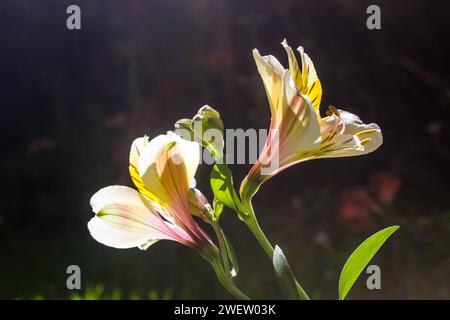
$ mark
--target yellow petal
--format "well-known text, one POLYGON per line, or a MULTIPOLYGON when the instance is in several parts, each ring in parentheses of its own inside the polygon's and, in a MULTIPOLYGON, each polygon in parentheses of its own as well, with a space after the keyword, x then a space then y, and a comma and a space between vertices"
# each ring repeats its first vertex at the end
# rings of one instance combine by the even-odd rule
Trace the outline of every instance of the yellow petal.
POLYGON ((304 51, 303 47, 300 46, 297 50, 300 54, 302 62, 302 82, 301 86, 297 81, 297 86, 301 87, 300 92, 307 95, 316 109, 319 109, 321 101, 322 93, 322 87, 317 75, 314 65, 312 61, 309 57, 304 51))
POLYGON ((141 154, 145 146, 148 144, 149 140, 147 136, 143 136, 145 137, 140 137, 134 140, 131 147, 129 158, 130 166, 131 166, 135 167, 137 172, 137 170, 138 162, 141 154))
POLYGON ((152 201, 157 201, 153 195, 146 189, 140 176, 138 170, 138 165, 139 159, 144 149, 150 141, 147 136, 136 138, 132 144, 129 157, 129 172, 132 180, 137 189, 144 195, 149 199, 154 200, 152 201))
POLYGON ((289 71, 293 79, 299 90, 300 91, 302 90, 303 86, 302 73, 298 64, 298 62, 292 49, 288 44, 286 39, 283 40, 282 44, 286 51, 288 56, 289 64, 289 71))

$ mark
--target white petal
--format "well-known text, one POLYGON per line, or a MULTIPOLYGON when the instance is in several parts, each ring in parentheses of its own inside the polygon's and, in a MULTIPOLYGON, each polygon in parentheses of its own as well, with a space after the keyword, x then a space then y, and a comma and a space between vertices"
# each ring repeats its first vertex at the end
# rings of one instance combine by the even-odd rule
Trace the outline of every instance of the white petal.
POLYGON ((91 235, 98 241, 106 245, 117 248, 127 248, 140 246, 146 243, 150 240, 165 239, 174 239, 171 235, 170 231, 162 219, 153 211, 149 203, 145 203, 143 199, 136 190, 123 186, 109 186, 98 191, 91 199, 91 206, 96 215, 88 224, 91 235))
POLYGON ((317 118, 315 110, 308 97, 302 95, 296 97, 289 106, 290 111, 285 113, 284 117, 295 117, 292 127, 289 131, 289 135, 284 138, 286 141, 279 141, 285 144, 287 150, 283 151, 287 156, 294 153, 313 150, 317 148, 320 144, 321 139, 320 130, 320 125, 317 118))
POLYGON ((195 176, 198 166, 200 162, 200 146, 197 142, 189 141, 183 139, 177 135, 177 144, 179 148, 180 155, 183 159, 186 169, 188 180, 190 185, 195 185, 195 176))
POLYGON ((137 169, 139 159, 142 152, 146 145, 148 144, 149 140, 147 136, 143 136, 145 137, 140 137, 134 140, 131 147, 129 158, 130 165, 134 166, 137 169))
POLYGON ((363 124, 360 118, 356 115, 346 111, 339 109, 338 108, 339 115, 343 121, 346 125, 353 124, 363 124))
POLYGON ((164 135, 159 135, 151 140, 146 146, 143 150, 139 159, 138 164, 138 171, 141 178, 146 172, 150 166, 156 164, 156 158, 159 154, 162 148, 167 144, 173 142, 173 138, 169 135, 163 134, 164 135))
POLYGON ((145 244, 150 241, 150 237, 148 233, 140 232, 135 232, 125 231, 114 227, 107 223, 107 222, 96 216, 90 220, 88 224, 88 228, 92 237, 97 241, 107 246, 120 249, 131 248, 141 246, 145 244))
POLYGON ((370 124, 358 124, 353 123, 346 125, 343 135, 336 135, 330 142, 334 144, 332 151, 318 157, 321 158, 345 157, 363 155, 374 151, 382 144, 383 140, 381 131, 378 125, 374 123, 370 124))
POLYGON ((129 207, 135 208, 135 210, 145 215, 148 214, 149 210, 142 200, 142 199, 137 191, 131 188, 124 186, 115 185, 103 188, 96 192, 91 198, 90 202, 92 209, 94 213, 98 213, 101 211, 111 207, 113 205, 118 204, 129 207))
POLYGON ((259 72, 265 88, 267 94, 272 115, 272 118, 275 118, 278 110, 277 109, 280 103, 281 103, 283 87, 282 85, 282 81, 285 69, 274 56, 266 56, 262 57, 257 49, 254 49, 253 52, 254 59, 256 63, 258 71, 259 72))

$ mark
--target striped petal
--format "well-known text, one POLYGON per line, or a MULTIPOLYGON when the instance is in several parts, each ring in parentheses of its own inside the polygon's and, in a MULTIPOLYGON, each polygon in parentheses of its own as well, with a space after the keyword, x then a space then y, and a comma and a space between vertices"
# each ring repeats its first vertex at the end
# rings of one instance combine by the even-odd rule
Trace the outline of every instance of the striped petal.
POLYGON ((383 139, 380 127, 376 123, 364 124, 359 118, 359 117, 346 111, 338 110, 337 112, 338 116, 333 115, 322 119, 321 124, 322 131, 330 132, 330 126, 335 126, 330 119, 333 118, 335 119, 340 118, 335 122, 340 122, 336 133, 323 139, 321 149, 321 153, 317 158, 324 158, 343 157, 363 155, 376 150, 382 143, 383 139))
POLYGON ((135 139, 133 142, 130 150, 129 161, 129 170, 130 176, 134 184, 139 191, 141 193, 149 199, 157 203, 158 199, 146 189, 138 170, 138 165, 140 157, 144 149, 148 144, 150 139, 146 136, 135 139))
POLYGON ((257 49, 253 49, 253 55, 269 99, 272 117, 269 134, 264 147, 257 161, 241 184, 240 193, 246 197, 255 193, 261 184, 277 173, 297 163, 318 158, 354 156, 368 153, 377 149, 382 143, 382 135, 379 126, 375 124, 364 124, 356 115, 330 107, 326 117, 322 118, 319 111, 322 94, 322 87, 313 63, 302 47, 297 48, 301 59, 301 67, 292 49, 285 39, 282 44, 287 54, 289 63, 289 70, 285 70, 274 56, 261 56, 257 49))
POLYGON ((194 142, 186 141, 177 135, 170 133, 170 134, 159 136, 149 142, 142 154, 139 162, 138 169, 146 189, 164 204, 164 209, 160 213, 168 220, 176 224, 185 226, 191 231, 195 233, 198 228, 190 213, 188 202, 188 193, 190 188, 194 182, 194 175, 199 162, 199 145, 194 142))
POLYGON ((316 110, 318 110, 321 102, 322 92, 322 87, 313 63, 309 57, 304 51, 303 47, 298 47, 297 51, 299 52, 301 59, 301 63, 302 67, 300 71, 300 69, 296 58, 294 53, 292 49, 288 44, 285 39, 282 44, 286 51, 288 56, 289 64, 289 70, 300 92, 305 95, 310 99, 312 104, 316 110))
POLYGON ((167 134, 158 136, 151 140, 145 147, 138 162, 138 171, 140 176, 142 177, 150 167, 156 163, 161 151, 166 145, 175 143, 179 150, 180 162, 181 160, 186 168, 186 172, 189 184, 195 184, 195 174, 200 162, 200 146, 197 142, 188 141, 182 138, 174 132, 168 132, 167 134))

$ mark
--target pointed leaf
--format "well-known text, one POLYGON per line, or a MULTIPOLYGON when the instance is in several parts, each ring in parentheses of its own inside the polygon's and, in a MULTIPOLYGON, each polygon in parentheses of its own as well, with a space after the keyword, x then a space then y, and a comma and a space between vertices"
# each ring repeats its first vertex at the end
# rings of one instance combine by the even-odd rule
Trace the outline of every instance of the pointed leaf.
POLYGON ((342 269, 339 281, 339 299, 343 300, 361 273, 386 240, 400 227, 398 226, 391 226, 376 233, 363 242, 350 256, 342 269))

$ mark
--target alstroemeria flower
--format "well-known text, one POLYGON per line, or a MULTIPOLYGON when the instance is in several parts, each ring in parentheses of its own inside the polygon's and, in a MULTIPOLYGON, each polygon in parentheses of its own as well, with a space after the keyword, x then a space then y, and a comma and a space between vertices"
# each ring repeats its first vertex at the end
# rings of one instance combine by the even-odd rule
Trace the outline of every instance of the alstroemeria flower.
POLYGON ((348 112, 330 106, 325 117, 321 117, 319 110, 322 94, 322 88, 312 61, 304 51, 302 47, 298 48, 301 59, 301 70, 294 53, 285 40, 282 44, 287 52, 289 61, 289 69, 285 69, 274 56, 261 56, 256 48, 252 51, 268 97, 271 113, 271 124, 265 145, 257 161, 243 182, 240 193, 253 193, 258 186, 274 175, 288 167, 303 161, 319 158, 352 156, 366 154, 378 148, 382 142, 381 130, 377 124, 365 124, 356 116, 348 112), (251 191, 245 190, 247 188, 253 189, 251 191))
POLYGON ((137 247, 144 249, 159 240, 173 240, 194 248, 200 250, 212 244, 209 238, 192 217, 189 206, 189 195, 199 161, 199 144, 182 139, 174 133, 158 136, 149 142, 146 136, 135 140, 132 145, 130 155, 130 174, 138 190, 123 186, 109 186, 98 191, 91 199, 91 206, 96 215, 88 222, 88 227, 92 236, 98 241, 108 246, 119 248, 128 248, 137 247))

